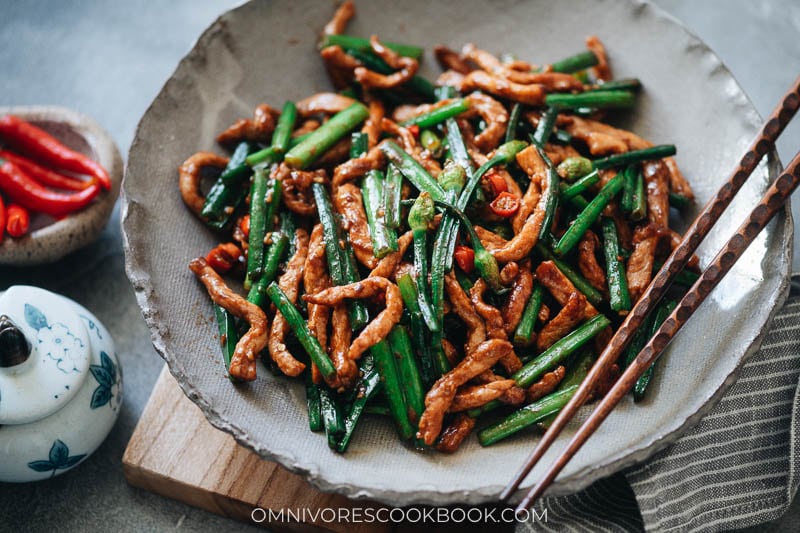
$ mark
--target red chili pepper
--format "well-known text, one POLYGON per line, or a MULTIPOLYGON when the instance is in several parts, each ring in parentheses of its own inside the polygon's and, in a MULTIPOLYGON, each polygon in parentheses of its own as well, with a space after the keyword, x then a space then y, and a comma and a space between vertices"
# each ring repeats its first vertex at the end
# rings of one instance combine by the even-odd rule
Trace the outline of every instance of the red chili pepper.
POLYGON ((74 193, 60 193, 49 190, 32 179, 17 166, 11 162, 0 158, 0 189, 13 201, 33 211, 42 212, 58 218, 86 207, 99 193, 99 187, 95 182, 82 191, 74 193))
POLYGON ((516 195, 508 192, 502 192, 489 204, 492 211, 498 216, 506 218, 514 215, 519 210, 520 200, 516 195))
POLYGON ((28 233, 30 225, 30 216, 28 210, 19 205, 12 204, 7 207, 7 214, 6 231, 11 237, 18 238, 28 233))
POLYGON ((235 266, 242 254, 241 250, 233 243, 223 243, 211 250, 206 257, 206 261, 218 274, 223 275, 229 271, 235 266))
POLYGON ((467 273, 471 273, 474 268, 474 259, 475 255, 473 250, 467 246, 457 245, 454 252, 454 258, 461 270, 467 273))
POLYGON ((2 198, 0 195, 0 243, 2 243, 4 237, 6 224, 6 209, 2 198))
POLYGON ((21 151, 33 157, 40 162, 57 169, 61 169, 94 177, 104 190, 111 190, 111 181, 107 172, 100 164, 81 154, 68 148, 45 131, 13 115, 6 115, 0 118, 0 136, 9 144, 21 151))
POLYGON ((0 150, 0 158, 10 161, 18 166, 22 171, 41 184, 59 189, 75 191, 80 191, 89 187, 93 183, 89 180, 83 180, 63 175, 42 166, 26 158, 5 150, 0 150))
POLYGON ((493 196, 497 196, 504 192, 508 192, 508 187, 505 179, 499 172, 491 171, 485 175, 489 182, 493 192, 493 196))
POLYGON ((420 135, 420 129, 419 125, 415 124, 412 124, 407 128, 412 135, 416 138, 418 139, 420 135))

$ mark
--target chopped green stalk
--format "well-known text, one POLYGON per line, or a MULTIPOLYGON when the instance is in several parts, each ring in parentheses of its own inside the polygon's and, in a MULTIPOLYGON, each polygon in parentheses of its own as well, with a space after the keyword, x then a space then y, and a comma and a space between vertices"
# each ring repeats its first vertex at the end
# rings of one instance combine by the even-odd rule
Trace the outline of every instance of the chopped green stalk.
POLYGON ((312 186, 319 217, 323 230, 328 268, 332 280, 335 285, 343 285, 347 283, 345 280, 343 263, 339 245, 339 232, 337 219, 333 209, 329 195, 324 185, 320 183, 314 183, 312 186))
POLYGON ((638 171, 637 173, 635 186, 632 199, 632 207, 630 217, 633 221, 641 221, 647 216, 647 198, 644 179, 642 172, 638 171))
POLYGON ((338 405, 332 391, 326 387, 319 387, 320 399, 320 406, 323 423, 329 447, 332 449, 336 449, 338 438, 345 430, 345 423, 338 405))
POLYGON ((560 181, 558 173, 553 167, 551 161, 540 145, 537 145, 537 151, 547 167, 547 186, 543 194, 545 195, 545 213, 538 239, 549 240, 552 236, 551 234, 558 206, 560 189, 559 185, 560 181))
POLYGON ((606 263, 607 279, 611 309, 616 312, 627 311, 631 310, 631 301, 628 289, 625 267, 620 257, 619 244, 616 228, 613 220, 605 217, 602 221, 603 247, 606 263))
POLYGON ((356 386, 357 393, 344 421, 345 430, 335 450, 341 453, 345 452, 351 440, 358 422, 362 414, 367 411, 366 407, 369 401, 378 393, 381 388, 381 382, 378 370, 374 366, 373 358, 371 354, 366 354, 359 360, 359 365, 361 377, 356 386))
POLYGON ((373 247, 373 252, 376 258, 382 258, 398 249, 396 232, 385 224, 385 218, 380 208, 384 194, 384 173, 378 170, 372 170, 367 172, 361 183, 363 193, 362 197, 368 221, 370 235, 373 247))
POLYGON ((444 192, 436 180, 409 154, 393 141, 389 140, 385 140, 379 146, 386 156, 415 187, 420 191, 428 192, 434 200, 445 200, 444 192))
POLYGON ((616 154, 592 161, 594 169, 604 169, 629 165, 648 160, 656 160, 675 155, 677 151, 675 145, 658 145, 639 150, 635 150, 619 154, 616 154))
POLYGON ((636 168, 632 165, 625 168, 623 172, 624 176, 623 194, 620 203, 620 207, 623 213, 630 214, 632 210, 634 193, 636 185, 636 168))
MULTIPOLYGON (((368 69, 386 75, 396 72, 383 59, 374 54, 371 50, 364 52, 360 50, 352 48, 346 48, 345 52, 363 64, 368 69)), ((424 78, 414 75, 404 86, 417 93, 425 99, 429 101, 434 99, 435 95, 435 87, 431 82, 424 78)), ((386 96, 395 94, 385 90, 382 95, 386 100, 386 96)), ((398 99, 400 103, 403 99, 398 99)))
MULTIPOLYGON (((271 146, 250 154, 245 161, 246 164, 236 168, 249 171, 250 168, 262 163, 269 165, 278 162, 282 159, 282 155, 285 151, 281 152, 275 146, 271 146)), ((288 149, 293 148, 308 138, 312 132, 310 132, 294 137, 290 137, 288 143, 288 149)))
POLYGON ((420 143, 425 150, 426 150, 436 158, 440 157, 442 152, 442 142, 438 135, 429 129, 423 129, 420 134, 420 143))
POLYGON ((670 192, 669 195, 669 205, 681 211, 687 208, 691 205, 691 200, 687 197, 678 193, 670 192))
POLYGON ((584 51, 573 55, 553 63, 549 66, 552 72, 572 73, 580 71, 594 66, 598 64, 598 59, 594 53, 590 51, 584 51))
POLYGON ((559 110, 551 106, 546 109, 542 114, 540 118, 535 131, 531 137, 531 139, 535 145, 542 147, 547 143, 551 135, 556 122, 559 110))
POLYGON ((240 337, 239 332, 236 326, 236 320, 234 316, 221 306, 214 304, 215 317, 218 325, 220 342, 226 373, 230 379, 234 379, 227 373, 235 347, 240 337))
MULTIPOLYGON (((340 230, 338 242, 345 243, 345 247, 341 250, 341 255, 344 279, 344 284, 354 283, 361 279, 356 262, 354 251, 349 241, 349 237, 345 234, 340 223, 337 226, 340 230)), ((349 320, 351 328, 356 331, 366 326, 369 321, 369 313, 365 303, 361 300, 352 300, 347 302, 349 320)))
POLYGON ((559 109, 574 109, 579 110, 583 108, 594 109, 619 108, 629 108, 634 106, 636 98, 634 93, 627 91, 619 91, 609 90, 607 91, 593 91, 575 94, 565 93, 556 93, 548 94, 545 98, 546 105, 555 107, 559 109))
POLYGON ((595 222, 608 204, 621 190, 624 184, 623 175, 619 174, 606 183, 606 184, 584 210, 578 216, 568 228, 555 246, 553 252, 559 256, 563 256, 569 252, 580 241, 584 234, 595 222))
POLYGON ((267 287, 267 294, 280 312, 284 317, 312 361, 318 368, 324 379, 329 380, 336 376, 336 369, 327 354, 309 330, 305 320, 295 306, 274 281, 267 287))
POLYGON ((580 291, 584 294, 589 302, 596 306, 600 305, 603 300, 603 295, 598 291, 579 273, 567 264, 555 256, 550 250, 540 243, 536 244, 536 251, 543 259, 553 261, 557 267, 570 281, 580 291))
POLYGON ((362 156, 368 151, 369 143, 369 137, 366 133, 360 132, 353 132, 351 136, 351 145, 349 154, 351 158, 357 158, 362 156))
MULTIPOLYGON (((345 249, 340 248, 340 243, 346 243, 336 215, 333 209, 329 195, 324 185, 320 183, 313 183, 312 188, 319 217, 322 226, 328 266, 328 270, 334 285, 345 285, 357 281, 359 277, 351 247, 345 245, 345 249)), ((347 302, 351 327, 356 330, 364 326, 368 321, 368 314, 363 302, 356 300, 347 302)))
POLYGON ((426 330, 424 321, 419 306, 418 290, 415 283, 410 274, 405 274, 396 280, 405 305, 409 314, 414 351, 419 357, 421 377, 427 389, 431 387, 438 377, 437 370, 441 365, 434 362, 430 348, 425 335, 426 330))
POLYGON ((400 382, 399 372, 391 349, 388 343, 382 340, 369 349, 374 358, 376 366, 380 375, 386 397, 401 438, 405 440, 412 438, 416 434, 409 418, 408 408, 400 382))
POLYGON ((418 289, 419 305, 423 318, 431 331, 438 331, 439 327, 428 293, 427 239, 428 227, 433 221, 435 212, 433 200, 428 193, 422 192, 417 198, 409 211, 408 222, 413 234, 414 262, 416 277, 416 282, 418 289))
POLYGON ((272 146, 278 153, 285 153, 289 148, 292 132, 293 132, 297 116, 297 109, 295 105, 292 101, 287 101, 284 105, 272 137, 272 146))
POLYGON ((271 237, 272 242, 266 253, 263 273, 251 287, 248 293, 247 300, 263 309, 267 301, 266 289, 275 279, 279 266, 284 254, 289 246, 289 235, 282 231, 280 232, 273 232, 271 237))
MULTIPOLYGON (((446 137, 453 161, 462 167, 470 177, 474 169, 473 164, 459 127, 455 119, 451 118, 444 122, 447 130, 447 135, 446 137)), ((456 97, 457 92, 453 86, 445 86, 437 89, 437 95, 440 100, 456 97)))
POLYGON ((593 167, 591 161, 584 157, 570 157, 565 159, 558 165, 557 170, 560 176, 569 181, 573 181, 592 172, 593 167))
POLYGON ((246 159, 246 164, 245 168, 252 168, 260 164, 263 164, 268 166, 280 161, 281 157, 281 153, 273 147, 271 146, 249 155, 246 159))
POLYGON ((510 112, 504 140, 504 142, 509 142, 516 139, 518 126, 523 106, 519 103, 515 103, 512 107, 510 112))
POLYGON ((248 252, 247 273, 244 283, 244 288, 248 291, 263 273, 264 261, 265 239, 267 234, 272 228, 275 215, 281 197, 281 181, 269 179, 266 168, 260 167, 256 169, 251 187, 250 199, 250 231, 248 241, 248 252))
POLYGON ((402 212, 401 208, 402 175, 394 164, 388 164, 386 172, 386 181, 384 185, 384 218, 387 226, 394 229, 398 229, 402 223, 401 218, 402 212))
MULTIPOLYGON (((661 302, 655 312, 652 328, 650 329, 648 338, 652 338, 663 323, 673 311, 676 306, 676 301, 661 302)), ((634 401, 638 402, 644 399, 646 390, 652 380, 655 369, 655 363, 653 363, 636 382, 633 388, 634 401)))
POLYGON ((578 196, 587 191, 592 186, 600 181, 600 176, 598 171, 594 170, 584 176, 576 181, 571 186, 564 183, 560 183, 560 197, 569 200, 578 196))
POLYGON ((412 345, 408 332, 405 327, 396 324, 389 335, 389 340, 395 360, 408 409, 409 418, 413 426, 416 427, 425 408, 424 402, 425 392, 423 388, 420 371, 414 356, 412 345))
POLYGON ((470 101, 466 98, 458 98, 446 104, 427 112, 402 122, 401 125, 405 127, 416 125, 420 128, 429 128, 437 125, 470 109, 470 101))
POLYGON ((514 344, 521 346, 529 346, 532 342, 532 338, 534 327, 540 311, 544 293, 543 287, 536 281, 533 290, 524 310, 521 318, 514 335, 514 344))
POLYGON ((611 323, 609 319, 602 315, 596 315, 562 338, 541 354, 526 364, 511 376, 521 388, 527 388, 542 377, 546 372, 550 371, 585 344, 611 323))
POLYGON ((285 161, 291 168, 305 168, 319 158, 331 147, 365 120, 369 114, 367 107, 360 103, 356 102, 335 115, 313 132, 299 144, 288 151, 285 156, 285 161))
POLYGON ((476 233, 472 224, 463 212, 450 204, 445 202, 436 202, 436 205, 445 209, 452 214, 456 216, 467 232, 474 252, 474 264, 481 276, 494 291, 498 292, 504 289, 500 280, 499 269, 497 261, 494 257, 483 245, 476 233))
POLYGON ((225 173, 244 165, 246 158, 252 149, 252 145, 247 142, 242 142, 236 148, 223 172, 208 192, 201 214, 209 226, 215 229, 224 229, 230 222, 237 208, 243 201, 247 193, 247 189, 244 185, 245 179, 250 176, 250 171, 235 174, 234 179, 222 180, 225 173))
POLYGON ((306 394, 309 428, 312 432, 317 432, 324 429, 324 424, 322 419, 321 408, 320 387, 314 383, 311 378, 311 372, 308 368, 304 373, 304 377, 306 394))
POLYGON ((573 385, 563 390, 555 392, 519 409, 501 420, 481 430, 478 434, 478 440, 482 446, 489 446, 516 433, 525 428, 531 426, 544 419, 560 411, 569 401, 578 389, 579 385, 573 385))
MULTIPOLYGON (((386 225, 385 211, 383 210, 385 179, 383 172, 376 170, 370 170, 365 175, 361 184, 363 201, 368 221, 369 229, 374 255, 379 259, 397 250, 397 233, 386 225)), ((366 153, 368 146, 368 136, 364 133, 354 133, 352 137, 351 157, 359 157, 366 153)))
POLYGON ((631 91, 637 91, 641 89, 642 85, 640 80, 636 78, 629 78, 625 79, 613 80, 598 83, 587 90, 590 91, 626 90, 631 91))
MULTIPOLYGON (((368 53, 372 50, 369 39, 343 34, 336 34, 334 35, 324 35, 319 45, 320 49, 332 46, 337 45, 345 49, 353 49, 368 53)), ((421 47, 405 44, 381 41, 382 44, 402 56, 410 57, 419 60, 421 59, 424 51, 421 47)))

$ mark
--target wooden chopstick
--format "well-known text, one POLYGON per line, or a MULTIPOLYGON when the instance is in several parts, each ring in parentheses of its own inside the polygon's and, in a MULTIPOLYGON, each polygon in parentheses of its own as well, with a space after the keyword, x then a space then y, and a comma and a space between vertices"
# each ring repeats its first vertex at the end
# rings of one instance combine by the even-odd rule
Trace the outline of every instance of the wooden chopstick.
MULTIPOLYGON (((650 284, 603 351, 578 389, 550 426, 514 478, 501 493, 500 500, 507 502, 578 410, 588 399, 595 386, 613 363, 617 361, 636 331, 655 308, 675 278, 684 268, 699 245, 756 167, 765 154, 774 148, 775 141, 795 115, 800 105, 800 76, 773 111, 727 181, 706 205, 650 284)), ((524 503, 530 503, 531 499, 526 497, 524 503)))
POLYGON ((527 508, 542 494, 568 462, 590 437, 649 367, 656 361, 680 329, 688 320, 712 290, 724 277, 752 242, 781 208, 790 195, 800 184, 800 153, 798 153, 784 173, 778 177, 744 223, 726 244, 641 351, 575 434, 565 449, 534 488, 524 497, 518 507, 518 511, 527 508))

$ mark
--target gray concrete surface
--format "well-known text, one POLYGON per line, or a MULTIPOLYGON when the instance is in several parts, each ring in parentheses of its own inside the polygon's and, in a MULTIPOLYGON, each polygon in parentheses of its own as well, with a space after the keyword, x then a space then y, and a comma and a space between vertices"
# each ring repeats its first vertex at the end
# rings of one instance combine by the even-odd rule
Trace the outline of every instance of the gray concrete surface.
MULTIPOLYGON (((138 120, 178 62, 201 32, 220 13, 239 2, 227 0, 122 1, 0 0, 0 105, 55 104, 70 107, 93 116, 110 131, 125 154, 138 120)), ((149 336, 125 277, 119 227, 118 210, 99 242, 52 266, 29 269, 0 268, 0 291, 12 284, 31 283, 64 293, 94 311, 116 337, 126 383, 126 396, 120 420, 103 446, 77 470, 47 482, 23 485, 0 484, 0 531, 170 531, 253 530, 255 529, 128 486, 122 475, 121 456, 162 365, 149 342, 149 336)), ((766 114, 800 71, 800 50, 795 39, 800 29, 800 4, 789 0, 655 0, 657 4, 681 20, 710 45, 729 66, 762 114, 766 114)), ((800 124, 793 125, 779 142, 779 153, 786 163, 800 146, 800 124)), ((795 532, 800 516, 798 501, 782 519, 761 529, 795 532)), ((795 246, 794 269, 800 271, 800 251, 795 246)))

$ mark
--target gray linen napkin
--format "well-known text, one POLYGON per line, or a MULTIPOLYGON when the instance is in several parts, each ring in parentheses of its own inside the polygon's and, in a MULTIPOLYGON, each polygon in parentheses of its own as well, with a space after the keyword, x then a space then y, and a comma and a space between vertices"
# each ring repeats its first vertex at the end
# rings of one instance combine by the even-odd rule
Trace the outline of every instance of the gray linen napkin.
POLYGON ((548 520, 521 524, 517 531, 663 531, 715 531, 753 526, 778 518, 787 510, 798 488, 800 461, 800 430, 798 426, 800 362, 800 273, 793 276, 791 294, 777 315, 759 350, 744 366, 737 381, 714 409, 672 446, 656 454, 646 462, 595 483, 581 492, 565 497, 548 498, 537 504, 539 515, 546 508, 548 520))

